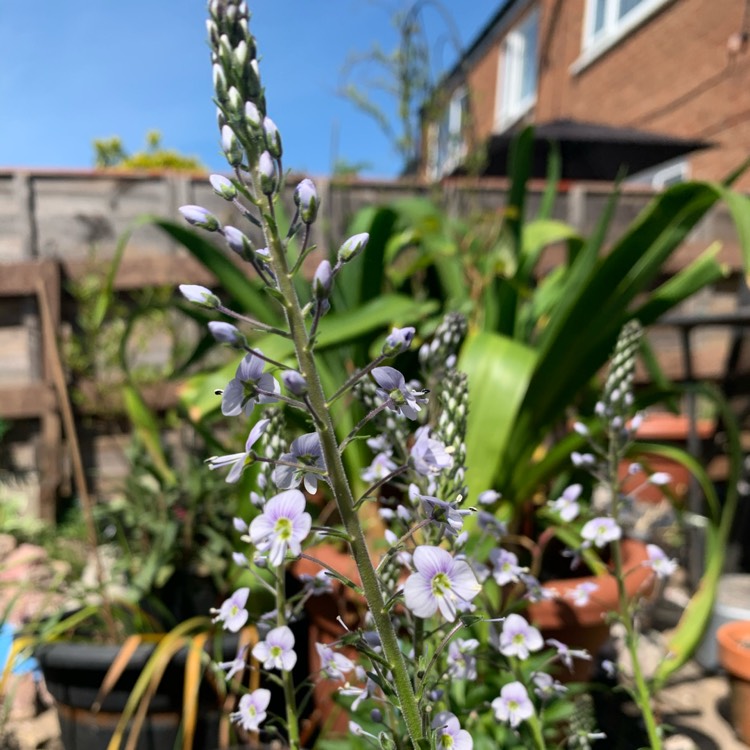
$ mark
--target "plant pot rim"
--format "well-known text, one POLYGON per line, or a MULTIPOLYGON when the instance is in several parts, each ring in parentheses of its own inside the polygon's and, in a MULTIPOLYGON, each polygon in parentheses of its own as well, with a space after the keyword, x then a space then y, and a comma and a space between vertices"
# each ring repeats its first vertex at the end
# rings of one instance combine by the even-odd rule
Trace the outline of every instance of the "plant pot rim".
POLYGON ((716 635, 718 646, 720 663, 725 670, 734 676, 750 681, 750 646, 744 646, 743 642, 750 643, 750 620, 738 620, 725 623, 718 628, 716 635))

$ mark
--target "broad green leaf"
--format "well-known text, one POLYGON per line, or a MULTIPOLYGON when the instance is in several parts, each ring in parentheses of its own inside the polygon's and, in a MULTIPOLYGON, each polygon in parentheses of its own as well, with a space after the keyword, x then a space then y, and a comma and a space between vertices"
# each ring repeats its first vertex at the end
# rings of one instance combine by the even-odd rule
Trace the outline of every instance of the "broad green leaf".
POLYGON ((493 481, 511 435, 518 409, 525 395, 527 386, 536 363, 536 356, 533 350, 518 342, 488 332, 479 332, 468 336, 461 350, 459 366, 468 376, 470 403, 467 428, 467 465, 472 468, 467 473, 470 497, 474 498, 479 493, 493 486, 493 481))

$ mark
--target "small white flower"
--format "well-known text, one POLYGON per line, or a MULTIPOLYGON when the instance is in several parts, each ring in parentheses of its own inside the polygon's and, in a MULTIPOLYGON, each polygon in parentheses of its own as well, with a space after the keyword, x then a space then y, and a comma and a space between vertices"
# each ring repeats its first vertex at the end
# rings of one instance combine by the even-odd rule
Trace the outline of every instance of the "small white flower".
POLYGON ((532 626, 520 615, 513 613, 506 617, 500 636, 500 652, 506 656, 515 656, 522 660, 527 659, 531 652, 539 651, 543 646, 544 642, 539 630, 532 626))
POLYGON ((593 582, 584 581, 580 584, 566 593, 567 598, 570 598, 575 606, 586 606, 590 600, 591 594, 598 590, 599 586, 593 582))
POLYGON ((598 548, 602 548, 611 542, 621 538, 623 532, 614 519, 610 517, 598 517, 587 522, 583 527, 581 533, 582 538, 590 544, 594 544, 598 548))
POLYGON ((230 714, 230 719, 238 724, 247 731, 257 732, 260 725, 266 718, 266 710, 270 702, 271 693, 268 689, 260 688, 250 693, 242 696, 239 703, 238 710, 230 714))
POLYGON ((668 558, 666 554, 659 546, 652 544, 647 545, 648 560, 644 564, 652 569, 660 579, 666 579, 674 573, 678 565, 676 559, 668 558))
POLYGON ((246 586, 235 591, 228 599, 224 601, 219 609, 212 609, 210 613, 215 614, 212 622, 222 622, 224 629, 234 632, 241 630, 248 618, 248 614, 246 605, 250 589, 246 586))
POLYGON ((269 562, 276 567, 282 564, 288 549, 296 558, 301 552, 301 543, 307 536, 311 528, 312 522, 311 516, 305 510, 305 496, 298 490, 292 489, 280 493, 269 500, 264 507, 263 513, 253 520, 249 530, 251 540, 258 550, 262 552, 269 551, 269 562))
POLYGON ((578 484, 574 484, 565 488, 561 496, 548 504, 553 511, 557 512, 562 520, 568 522, 573 521, 578 515, 580 511, 580 507, 577 501, 582 491, 582 485, 578 484))
POLYGON ((344 680, 344 675, 350 672, 355 668, 355 664, 345 656, 333 650, 330 646, 320 643, 315 644, 321 663, 321 671, 325 673, 328 678, 344 680))
POLYGON ((491 704, 496 718, 500 721, 508 721, 511 727, 516 727, 523 721, 530 718, 534 713, 533 705, 524 686, 521 682, 516 681, 507 684, 501 689, 500 696, 494 699, 491 704))
POLYGON ((280 626, 269 631, 265 640, 256 644, 252 651, 253 656, 262 663, 265 670, 277 669, 290 672, 298 660, 294 650, 295 640, 292 632, 288 626, 280 626))
POLYGON ((432 546, 420 546, 414 551, 413 561, 416 572, 410 575, 404 584, 404 597, 406 606, 418 617, 425 618, 433 615, 439 610, 447 620, 454 622, 459 603, 468 602, 478 594, 481 588, 467 562, 454 559, 450 553, 443 549, 432 546))

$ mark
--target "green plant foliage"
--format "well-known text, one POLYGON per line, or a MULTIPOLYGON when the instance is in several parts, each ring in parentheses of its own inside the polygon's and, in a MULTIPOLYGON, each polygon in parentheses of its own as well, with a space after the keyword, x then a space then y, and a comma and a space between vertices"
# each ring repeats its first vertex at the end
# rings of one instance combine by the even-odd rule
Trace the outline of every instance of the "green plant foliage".
POLYGON ((123 145, 121 138, 117 136, 93 140, 94 156, 94 165, 98 168, 114 168, 130 170, 164 170, 198 172, 206 172, 205 168, 198 158, 185 155, 175 150, 163 148, 161 144, 161 133, 155 129, 146 133, 146 145, 144 149, 133 153, 128 153, 123 145))

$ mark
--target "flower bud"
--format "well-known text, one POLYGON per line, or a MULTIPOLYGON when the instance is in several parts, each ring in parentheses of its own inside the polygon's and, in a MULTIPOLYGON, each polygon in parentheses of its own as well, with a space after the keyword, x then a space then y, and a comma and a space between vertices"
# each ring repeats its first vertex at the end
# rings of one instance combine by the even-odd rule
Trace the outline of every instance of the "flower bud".
POLYGON ((248 47, 247 43, 243 38, 239 43, 234 49, 234 63, 240 67, 244 67, 247 62, 248 58, 248 47))
POLYGON ((332 269, 330 261, 325 258, 318 266, 314 275, 313 282, 313 291, 316 298, 321 299, 325 299, 330 295, 333 279, 332 269))
POLYGON ((382 349, 382 354, 386 356, 394 356, 408 350, 415 335, 415 327, 395 328, 395 326, 386 339, 382 349))
POLYGON ((233 122, 235 118, 241 118, 244 110, 242 99, 236 87, 231 86, 227 92, 228 104, 230 110, 230 114, 233 122))
POLYGON ((221 65, 217 64, 213 65, 212 70, 213 80, 213 84, 217 99, 220 101, 224 101, 227 96, 227 83, 224 71, 221 65))
POLYGON ((231 65, 233 57, 233 53, 228 36, 225 33, 220 36, 217 53, 222 64, 225 68, 229 68, 231 65))
POLYGON ((347 262, 353 259, 363 251, 368 243, 369 237, 369 233, 360 233, 349 238, 342 244, 338 252, 338 260, 341 262, 347 262))
POLYGON ((284 385, 289 392, 296 396, 303 396, 307 393, 308 389, 307 383, 304 377, 298 372, 294 370, 286 370, 281 374, 281 378, 284 385))
POLYGON ((294 200, 295 204, 298 208, 300 217, 305 224, 309 225, 315 221, 320 203, 314 183, 310 179, 306 178, 299 183, 294 192, 294 200))
POLYGON ((223 230, 223 234, 229 248, 245 260, 252 256, 253 250, 252 244, 248 237, 240 230, 232 226, 226 226, 223 230))
POLYGON ((224 125, 221 130, 222 148, 229 163, 233 166, 238 166, 242 163, 243 149, 230 125, 224 125))
POLYGON ((221 225, 217 217, 204 208, 196 205, 187 205, 179 208, 180 212, 187 222, 191 225, 211 231, 216 231, 221 229, 221 225))
POLYGON ((237 190, 234 184, 227 178, 222 175, 214 174, 209 177, 209 180, 216 194, 229 201, 233 200, 237 195, 237 190))
POLYGON ((261 124, 261 118, 259 110, 255 103, 249 101, 245 103, 245 117, 247 122, 252 129, 259 129, 261 124))
POLYGON ((272 156, 268 151, 264 151, 260 155, 258 163, 258 169, 260 181, 260 190, 266 195, 270 195, 274 193, 276 186, 276 166, 272 156))
POLYGON ((282 147, 280 134, 277 127, 271 118, 265 116, 263 123, 263 128, 265 136, 266 144, 268 150, 273 157, 277 159, 281 158, 282 154, 282 147))
POLYGON ((210 308, 215 308, 219 306, 220 302, 219 298, 208 289, 202 286, 184 284, 179 286, 179 290, 188 301, 210 308))
POLYGON ((214 47, 218 45, 219 41, 219 33, 218 28, 216 22, 212 19, 207 19, 206 23, 206 27, 208 34, 210 44, 214 47))
POLYGON ((249 65, 244 66, 241 72, 244 88, 244 90, 251 99, 256 99, 261 93, 260 75, 257 60, 253 58, 249 65))
POLYGON ((241 349, 246 347, 247 343, 243 334, 232 324, 221 321, 209 321, 208 326, 209 330, 217 342, 231 345, 232 347, 241 349))

